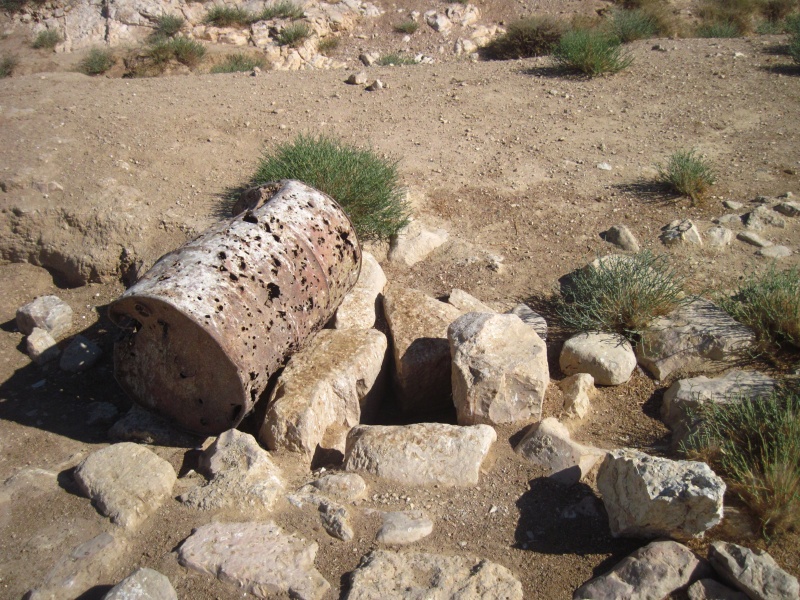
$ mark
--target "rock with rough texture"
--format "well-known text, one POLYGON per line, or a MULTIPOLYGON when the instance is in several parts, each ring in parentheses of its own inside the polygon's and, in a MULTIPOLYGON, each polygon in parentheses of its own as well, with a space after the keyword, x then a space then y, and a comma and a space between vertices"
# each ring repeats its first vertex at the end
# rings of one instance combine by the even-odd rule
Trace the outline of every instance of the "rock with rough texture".
POLYGON ((800 202, 784 202, 777 204, 774 208, 774 210, 786 216, 791 217, 796 217, 800 216, 800 202))
POLYGON ((589 373, 580 373, 569 376, 560 382, 559 387, 561 388, 564 399, 563 409, 567 417, 581 419, 588 415, 591 409, 591 397, 596 393, 596 389, 594 385, 594 379, 589 373))
POLYGON ((170 495, 177 478, 172 465, 148 449, 130 442, 123 442, 106 447, 91 454, 79 464, 75 471, 75 480, 82 493, 91 498, 101 513, 126 529, 134 529, 155 512, 170 495))
POLYGON ((629 342, 616 334, 593 332, 577 334, 565 342, 559 360, 560 369, 567 375, 573 375, 579 373, 587 373, 592 375, 596 384, 603 385, 617 385, 627 382, 630 378, 636 366, 636 357, 629 342))
POLYGON ((103 600, 178 600, 177 595, 168 578, 157 571, 147 568, 139 568, 112 588, 103 598, 103 600))
POLYGON ((102 355, 102 350, 98 345, 81 335, 76 335, 63 351, 59 362, 59 366, 61 370, 72 373, 77 373, 82 372, 94 366, 102 355))
POLYGON ((689 600, 748 600, 748 596, 743 593, 734 590, 720 583, 713 579, 705 578, 697 581, 688 588, 687 593, 689 600))
POLYGON ((548 469, 551 473, 550 478, 565 485, 571 485, 581 481, 605 455, 606 451, 583 445, 570 439, 569 430, 555 418, 549 417, 538 423, 533 424, 515 449, 517 453, 529 461, 548 469))
POLYGON ((441 229, 431 230, 427 229, 417 221, 413 221, 392 237, 388 258, 392 262, 406 267, 410 267, 420 262, 448 240, 449 236, 448 231, 441 229))
POLYGON ((636 350, 639 363, 657 379, 662 380, 675 371, 694 372, 716 368, 737 362, 752 345, 755 339, 753 331, 735 320, 710 301, 698 299, 680 307, 668 315, 656 319, 642 334, 636 350))
POLYGON ((364 497, 367 490, 367 486, 363 478, 354 473, 334 473, 325 475, 301 488, 300 492, 316 493, 341 502, 353 502, 364 497))
POLYGON ((179 562, 184 566, 216 577, 224 582, 232 584, 242 591, 264 599, 279 594, 287 594, 291 597, 303 600, 317 600, 323 598, 330 589, 330 585, 314 567, 314 561, 318 548, 317 544, 283 532, 274 522, 224 523, 215 522, 198 528, 182 545, 179 551, 179 562))
POLYGON ((382 514, 382 524, 376 535, 376 541, 385 544, 404 545, 413 543, 431 534, 433 529, 433 521, 421 510, 387 512, 382 514))
POLYGON ((384 334, 374 329, 326 329, 321 331, 301 350, 293 355, 278 379, 269 401, 269 407, 259 431, 259 440, 271 450, 287 450, 303 454, 310 461, 318 447, 325 447, 325 436, 329 429, 338 427, 348 429, 360 422, 363 411, 372 416, 377 410, 381 391, 376 385, 386 354, 387 340, 384 334))
POLYGON ((728 246, 732 243, 734 237, 733 235, 733 231, 727 228, 719 226, 709 228, 705 233, 708 245, 714 248, 722 248, 728 246))
POLYGON ((502 566, 483 559, 420 553, 398 553, 376 549, 364 557, 352 575, 351 588, 344 600, 401 600, 429 598, 439 600, 477 599, 484 600, 523 600, 522 586, 509 570, 502 566))
POLYGON ((284 488, 280 470, 273 462, 268 452, 261 448, 252 435, 236 430, 228 430, 220 435, 201 457, 200 468, 209 478, 208 482, 183 494, 180 499, 189 506, 205 510, 214 510, 224 508, 234 508, 246 513, 255 510, 268 511, 284 488))
POLYGON ((611 227, 602 234, 605 241, 613 244, 624 250, 634 252, 639 252, 640 248, 639 242, 629 228, 623 224, 619 224, 611 227))
POLYGON ((471 312, 495 313, 496 311, 473 296, 462 290, 458 289, 453 289, 448 296, 448 304, 451 304, 464 314, 471 312))
POLYGON ((546 345, 533 329, 524 324, 517 315, 471 312, 460 317, 449 326, 448 331, 452 361, 452 376, 453 398, 457 411, 458 424, 471 425, 478 423, 499 424, 541 419, 543 399, 549 382, 549 374, 546 345))
POLYGON ((661 241, 667 245, 672 245, 681 243, 685 243, 701 245, 703 244, 702 238, 698 229, 694 223, 690 220, 675 220, 663 228, 660 237, 661 241))
POLYGON ((367 74, 363 71, 359 71, 361 72, 351 74, 345 82, 352 85, 364 85, 367 81, 367 74))
POLYGON ((446 34, 449 33, 452 28, 452 23, 446 15, 435 11, 427 11, 425 15, 426 22, 434 31, 446 34))
POLYGON ((758 234, 748 231, 738 233, 736 238, 748 244, 755 246, 759 248, 764 248, 772 246, 774 244, 772 242, 764 239, 758 234))
POLYGON ((719 523, 722 519, 725 484, 705 463, 692 461, 677 461, 656 457, 631 449, 622 449, 608 453, 598 472, 597 484, 608 514, 611 533, 616 537, 641 537, 646 538, 669 537, 682 540, 703 536, 704 532, 719 523))
POLYGON ((56 339, 68 333, 71 328, 73 311, 68 304, 55 295, 40 297, 18 309, 16 313, 16 324, 19 330, 25 335, 30 335, 36 327, 43 330, 56 339))
POLYGON ((732 543, 718 541, 712 543, 709 549, 709 560, 716 571, 722 578, 737 589, 742 590, 751 600, 797 600, 800 596, 800 586, 797 579, 782 569, 766 551, 754 551, 732 543))
POLYGON ((128 441, 140 443, 167 446, 192 447, 198 444, 199 438, 187 433, 178 430, 171 425, 168 419, 144 409, 135 403, 126 414, 111 427, 108 433, 110 438, 115 441, 128 441))
POLYGON ((343 541, 349 541, 353 539, 354 534, 347 509, 343 506, 333 501, 323 497, 318 504, 318 510, 323 527, 330 536, 343 541))
POLYGON ((609 572, 588 582, 576 590, 573 595, 573 600, 609 600, 614 599, 637 600, 662 600, 677 591, 685 588, 694 581, 707 576, 710 572, 708 564, 683 545, 673 541, 656 541, 644 546, 622 560, 609 572))
POLYGON ((759 249, 756 254, 763 257, 771 259, 780 259, 790 257, 793 253, 791 248, 781 245, 773 245, 768 247, 759 249))
POLYGON ((695 414, 705 403, 725 404, 746 399, 764 398, 773 393, 777 382, 772 378, 757 372, 733 370, 721 377, 711 378, 704 376, 676 381, 664 394, 661 410, 661 417, 673 432, 672 443, 676 446, 685 440, 694 427, 695 414))
POLYGON ((360 426, 353 428, 348 436, 344 466, 347 471, 363 471, 405 485, 439 485, 464 487, 477 485, 482 464, 496 438, 495 430, 486 424, 466 427, 435 423, 420 423, 406 426, 360 426))
POLYGON ((780 216, 766 206, 762 205, 745 215, 744 219, 745 227, 749 230, 758 231, 768 226, 770 227, 785 228, 785 220, 780 216))
POLYGON ((358 281, 351 291, 345 296, 333 319, 333 328, 338 329, 368 329, 375 326, 377 316, 381 310, 380 299, 387 282, 386 277, 380 265, 373 255, 367 252, 362 252, 362 265, 358 281))
POLYGON ((539 336, 543 340, 547 340, 548 325, 544 317, 533 311, 527 304, 522 303, 517 305, 508 312, 517 316, 527 325, 533 329, 539 336))
POLYGON ((33 362, 39 365, 43 365, 58 358, 60 351, 54 338, 45 330, 35 327, 31 333, 26 338, 26 349, 27 353, 33 362))
POLYGON ((419 291, 389 284, 384 299, 384 311, 391 332, 394 363, 395 389, 399 406, 406 412, 431 412, 452 406, 451 363, 450 349, 447 337, 447 327, 462 314, 455 307, 437 300, 419 291))

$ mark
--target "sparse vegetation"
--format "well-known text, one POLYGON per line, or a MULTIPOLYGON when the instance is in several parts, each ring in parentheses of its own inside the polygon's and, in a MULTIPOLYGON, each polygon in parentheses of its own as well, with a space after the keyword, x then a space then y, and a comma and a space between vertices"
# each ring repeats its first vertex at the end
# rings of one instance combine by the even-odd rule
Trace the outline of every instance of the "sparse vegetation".
POLYGON ((393 29, 397 33, 407 34, 409 35, 413 34, 419 29, 419 25, 416 21, 408 20, 395 25, 393 29))
POLYGON ((634 58, 623 51, 619 38, 600 30, 576 29, 567 32, 562 36, 553 53, 556 60, 562 67, 592 77, 619 72, 632 64, 634 58))
POLYGON ((12 56, 4 56, 0 58, 0 78, 5 78, 11 76, 18 63, 16 57, 12 56))
POLYGON ((273 4, 265 7, 258 17, 258 20, 268 20, 276 18, 295 19, 299 19, 304 17, 304 12, 302 8, 293 2, 286 0, 280 0, 273 4))
POLYGON ((87 55, 79 64, 78 70, 89 76, 99 75, 104 73, 113 67, 115 61, 113 53, 110 49, 104 48, 92 48, 87 55))
POLYGON ((743 32, 739 25, 731 21, 719 21, 699 26, 696 32, 697 37, 704 38, 737 38, 742 36, 743 32))
POLYGON ((263 57, 242 53, 236 53, 227 56, 224 61, 216 65, 211 69, 210 73, 228 73, 250 71, 257 67, 264 68, 266 63, 263 57))
POLYGON ((298 47, 310 36, 311 32, 309 26, 305 23, 294 23, 281 30, 277 37, 277 40, 280 45, 285 45, 293 47, 298 47))
POLYGON ((612 12, 611 29, 613 34, 623 43, 628 43, 634 41, 653 37, 659 33, 659 25, 655 18, 643 9, 623 10, 617 9, 612 12))
POLYGON ((56 45, 62 41, 61 35, 55 29, 46 29, 39 32, 32 43, 32 47, 35 49, 43 49, 52 50, 56 45))
POLYGON ((297 179, 328 194, 340 204, 352 221, 360 237, 365 239, 376 238, 387 238, 395 233, 407 223, 408 211, 404 198, 404 191, 399 184, 396 162, 379 157, 373 151, 358 149, 331 138, 299 135, 293 142, 279 146, 275 152, 264 157, 253 179, 255 185, 283 179, 297 179))
POLYGON ((202 60, 206 53, 206 49, 201 43, 185 37, 180 36, 171 39, 159 41, 151 45, 146 55, 154 65, 163 66, 173 59, 187 66, 192 67, 197 66, 202 60))
POLYGON ((495 38, 481 50, 487 58, 498 60, 506 60, 545 55, 551 52, 568 27, 562 22, 549 17, 532 17, 512 22, 508 27, 506 33, 495 38))
POLYGON ((748 509, 760 523, 765 537, 800 525, 800 396, 795 392, 785 390, 766 399, 741 398, 727 403, 707 403, 696 413, 700 420, 699 429, 689 437, 685 449, 690 457, 705 460, 726 480, 731 490, 740 497, 748 509))
POLYGON ((181 16, 166 14, 156 18, 156 26, 154 32, 154 36, 164 38, 168 38, 174 36, 181 30, 185 23, 185 21, 181 16))
POLYGON ((697 155, 694 150, 678 150, 670 156, 666 166, 657 165, 659 181, 678 194, 690 197, 694 203, 701 201, 707 191, 715 182, 716 177, 712 168, 703 157, 697 155))
POLYGON ((796 64, 800 65, 800 15, 794 15, 794 16, 786 19, 785 21, 787 33, 790 35, 788 47, 788 54, 796 64))
POLYGON ((210 8, 205 17, 204 21, 208 24, 214 25, 220 27, 228 27, 236 25, 241 26, 247 26, 256 20, 253 14, 241 8, 227 6, 215 5, 210 8))
POLYGON ((391 53, 380 56, 376 63, 378 66, 397 66, 414 65, 418 63, 412 58, 399 53, 391 53))
POLYGON ((769 22, 777 23, 782 21, 794 11, 798 7, 797 0, 761 0, 759 6, 761 15, 769 22))
POLYGON ((340 42, 338 37, 333 36, 329 36, 319 40, 318 45, 318 51, 324 55, 328 55, 338 48, 340 42))
POLYGON ((615 256, 603 258, 572 275, 568 284, 564 286, 557 310, 562 323, 569 329, 580 332, 591 331, 615 332, 632 340, 656 318, 669 313, 687 300, 683 292, 683 279, 669 264, 665 256, 653 254, 646 250, 631 256, 615 256))

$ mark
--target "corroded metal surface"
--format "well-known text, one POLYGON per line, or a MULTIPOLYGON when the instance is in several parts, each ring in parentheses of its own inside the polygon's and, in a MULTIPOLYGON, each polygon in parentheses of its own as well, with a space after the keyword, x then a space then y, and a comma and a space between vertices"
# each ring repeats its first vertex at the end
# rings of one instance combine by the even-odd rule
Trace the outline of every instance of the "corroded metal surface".
POLYGON ((240 215, 212 227, 199 237, 161 258, 141 279, 110 306, 110 317, 128 332, 115 346, 115 377, 134 401, 169 417, 185 429, 202 434, 216 434, 236 426, 251 409, 268 384, 268 380, 303 343, 329 320, 344 297, 357 281, 361 264, 361 251, 352 224, 337 203, 322 193, 294 180, 249 191, 245 196, 252 200, 240 215))

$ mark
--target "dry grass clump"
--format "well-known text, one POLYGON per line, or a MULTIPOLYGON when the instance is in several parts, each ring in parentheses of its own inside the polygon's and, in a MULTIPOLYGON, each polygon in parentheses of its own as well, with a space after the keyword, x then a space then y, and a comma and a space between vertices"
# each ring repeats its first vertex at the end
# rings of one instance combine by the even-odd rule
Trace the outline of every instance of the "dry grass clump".
POLYGON ((47 29, 39 32, 32 43, 32 47, 35 49, 45 49, 50 50, 54 49, 56 45, 62 41, 62 38, 59 32, 53 29, 47 29))
POLYGON ((107 48, 92 48, 84 59, 79 63, 78 70, 83 73, 91 76, 103 74, 114 66, 115 60, 113 52, 107 48))
POLYGON ((534 16, 509 23, 506 33, 496 38, 482 48, 483 55, 487 58, 495 60, 508 60, 545 55, 550 53, 567 29, 567 25, 561 21, 545 16, 534 16))
POLYGON ((701 202, 710 187, 715 183, 716 177, 713 169, 703 157, 697 155, 694 150, 678 150, 670 156, 666 166, 657 165, 659 181, 678 194, 690 197, 693 203, 701 202))
POLYGON ((305 23, 293 23, 280 31, 276 41, 281 45, 286 45, 292 47, 299 47, 311 34, 311 28, 305 23))
POLYGON ((12 56, 4 56, 0 58, 0 78, 5 78, 11 76, 18 63, 17 57, 12 56))
POLYGON ((210 72, 215 74, 222 73, 228 73, 252 71, 256 67, 263 69, 266 65, 266 60, 262 57, 244 53, 236 53, 226 56, 224 60, 213 67, 210 72))

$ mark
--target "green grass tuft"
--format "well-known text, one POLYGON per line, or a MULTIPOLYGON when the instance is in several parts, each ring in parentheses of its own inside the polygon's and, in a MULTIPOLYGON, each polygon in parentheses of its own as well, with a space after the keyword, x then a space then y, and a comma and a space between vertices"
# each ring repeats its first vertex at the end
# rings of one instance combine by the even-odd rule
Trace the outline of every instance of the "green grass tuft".
POLYGON ((656 36, 659 32, 659 23, 652 15, 643 9, 625 10, 616 9, 612 11, 611 31, 622 43, 629 43, 637 40, 650 38, 656 36))
POLYGON ((338 37, 333 36, 329 36, 318 41, 318 51, 322 54, 327 56, 338 48, 340 41, 338 37))
POLYGON ((216 65, 211 69, 210 73, 232 73, 237 72, 252 71, 255 67, 264 68, 266 63, 263 57, 255 56, 243 53, 236 53, 227 56, 224 61, 216 65))
POLYGON ((557 314, 566 328, 577 332, 600 331, 618 333, 633 341, 656 317, 665 315, 688 301, 683 292, 683 278, 670 266, 666 257, 655 255, 646 250, 631 256, 614 256, 604 257, 571 275, 567 284, 562 287, 562 295, 557 305, 557 314))
POLYGON ((281 30, 277 37, 277 42, 281 45, 296 47, 300 46, 311 34, 311 30, 306 23, 294 23, 281 30))
POLYGON ((289 0, 281 0, 271 5, 265 7, 258 17, 258 20, 268 20, 277 18, 292 19, 300 19, 304 17, 304 11, 302 7, 289 0))
POLYGON ((404 191, 400 185, 396 162, 381 158, 372 151, 358 149, 331 138, 299 135, 293 142, 281 145, 272 153, 264 156, 253 179, 254 185, 285 179, 299 180, 331 196, 340 204, 351 220, 359 236, 363 239, 386 239, 408 223, 408 209, 404 199, 404 191))
POLYGON ((743 36, 743 32, 740 26, 731 21, 720 21, 701 25, 697 28, 696 33, 697 37, 704 38, 737 38, 743 36))
POLYGON ((378 66, 399 66, 414 65, 418 63, 412 58, 399 53, 391 53, 380 56, 376 63, 378 66))
POLYGON ((494 60, 510 60, 545 55, 551 52, 553 48, 559 41, 567 28, 564 23, 549 17, 528 17, 511 23, 508 27, 506 33, 496 38, 483 47, 482 52, 486 58, 494 60))
POLYGON ((11 76, 19 61, 13 56, 3 56, 0 60, 0 78, 5 78, 11 76))
POLYGON ((199 64, 205 56, 206 50, 202 44, 196 41, 186 37, 179 36, 171 39, 159 41, 151 45, 148 51, 148 57, 154 65, 164 65, 168 62, 173 59, 189 67, 193 67, 199 64))
POLYGON ((763 535, 768 536, 796 527, 800 522, 800 394, 789 390, 784 390, 766 399, 753 399, 745 398, 725 403, 706 403, 694 416, 700 419, 699 429, 689 436, 684 448, 690 457, 704 459, 727 482, 730 490, 738 496, 761 525, 763 535))
POLYGON ((695 150, 678 150, 670 156, 666 166, 657 165, 659 181, 678 194, 690 197, 694 203, 701 201, 708 190, 715 182, 716 177, 714 171, 704 158, 697 156, 695 150))
POLYGON ((236 25, 241 26, 246 26, 252 23, 256 18, 252 13, 238 7, 216 5, 211 7, 205 16, 204 22, 219 27, 228 27, 236 25))
POLYGON ((393 28, 396 33, 408 34, 409 35, 413 34, 417 31, 419 27, 419 23, 415 21, 411 20, 407 20, 396 25, 393 28))
POLYGON ((52 50, 56 45, 62 41, 62 38, 59 32, 53 29, 47 29, 39 32, 32 43, 32 47, 35 49, 45 49, 52 50))
POLYGON ((577 29, 566 32, 561 38, 554 50, 554 56, 558 64, 569 70, 578 72, 590 77, 616 73, 632 65, 633 57, 623 52, 619 38, 598 30, 577 29))
POLYGON ((173 36, 180 32, 185 23, 185 19, 177 15, 165 14, 156 19, 156 24, 154 32, 154 37, 168 38, 173 36))
POLYGON ((115 60, 113 53, 110 49, 104 48, 92 48, 87 55, 79 64, 78 70, 87 75, 93 76, 103 74, 114 66, 115 60))

